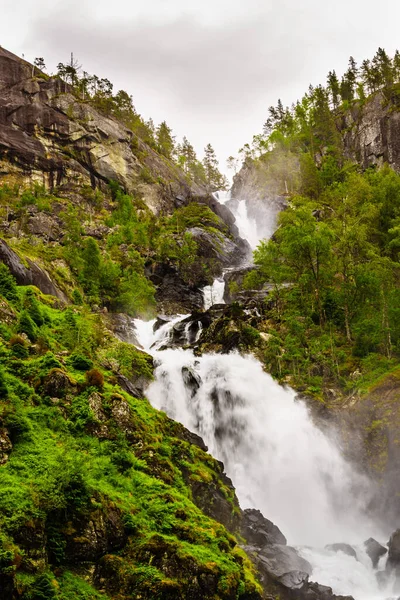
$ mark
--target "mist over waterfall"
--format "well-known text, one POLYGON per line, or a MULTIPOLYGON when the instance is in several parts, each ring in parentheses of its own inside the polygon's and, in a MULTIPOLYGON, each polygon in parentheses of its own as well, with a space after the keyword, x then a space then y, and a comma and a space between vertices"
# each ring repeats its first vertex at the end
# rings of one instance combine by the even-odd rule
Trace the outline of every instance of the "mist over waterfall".
POLYGON ((262 239, 269 239, 273 233, 276 227, 277 216, 279 211, 276 205, 271 203, 271 205, 250 203, 246 198, 240 199, 232 199, 229 191, 227 192, 218 192, 214 195, 220 203, 228 206, 235 218, 239 233, 242 238, 247 240, 253 251, 262 239))
MULTIPOLYGON (((390 529, 381 528, 369 515, 370 504, 375 492, 371 482, 355 471, 344 458, 334 434, 323 431, 315 424, 305 403, 296 399, 295 392, 276 383, 253 356, 242 356, 238 353, 225 354, 206 354, 197 358, 190 349, 162 349, 169 340, 174 325, 185 317, 180 315, 153 332, 155 322, 136 321, 137 336, 143 348, 153 355, 156 363, 155 380, 145 392, 152 404, 202 437, 212 455, 223 462, 227 473, 233 482, 242 508, 257 508, 280 528, 290 544, 296 546, 299 554, 311 563, 313 570, 311 580, 331 587, 336 594, 351 594, 357 600, 383 600, 390 596, 393 584, 390 580, 380 589, 370 557, 366 553, 363 542, 371 536, 382 542, 386 540, 390 529), (324 547, 335 543, 352 544, 358 558, 324 547)), ((252 244, 256 244, 259 231, 248 217, 243 202, 237 223, 241 234, 247 231, 252 244)), ((221 279, 205 292, 205 309, 222 299, 223 288, 221 279)), ((385 568, 383 560, 378 568, 385 568)))
POLYGON ((283 530, 290 543, 322 546, 328 543, 346 540, 356 543, 365 540, 365 532, 371 531, 372 525, 365 519, 360 518, 368 498, 368 484, 363 478, 354 474, 341 456, 334 444, 312 423, 306 407, 302 402, 296 402, 294 391, 284 389, 262 370, 261 365, 251 356, 243 357, 238 354, 224 355, 206 355, 198 359, 183 350, 167 350, 155 356, 160 363, 156 371, 156 382, 147 390, 151 403, 203 437, 212 455, 223 461, 227 472, 234 482, 242 507, 257 507, 283 530), (185 384, 182 374, 182 367, 189 367, 198 384, 192 386, 185 384))

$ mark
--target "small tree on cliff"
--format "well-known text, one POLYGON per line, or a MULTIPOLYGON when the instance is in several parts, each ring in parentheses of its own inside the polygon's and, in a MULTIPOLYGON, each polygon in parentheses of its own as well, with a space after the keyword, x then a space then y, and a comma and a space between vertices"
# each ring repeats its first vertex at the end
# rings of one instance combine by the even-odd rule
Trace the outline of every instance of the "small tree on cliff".
POLYGON ((205 175, 206 184, 209 191, 213 192, 214 191, 226 189, 228 187, 228 183, 226 178, 219 170, 219 166, 217 158, 214 149, 209 143, 204 150, 205 153, 203 161, 203 164, 205 175))
POLYGON ((175 143, 174 138, 172 135, 172 130, 164 120, 157 128, 156 133, 156 138, 157 148, 159 152, 169 159, 172 159, 175 152, 175 143))

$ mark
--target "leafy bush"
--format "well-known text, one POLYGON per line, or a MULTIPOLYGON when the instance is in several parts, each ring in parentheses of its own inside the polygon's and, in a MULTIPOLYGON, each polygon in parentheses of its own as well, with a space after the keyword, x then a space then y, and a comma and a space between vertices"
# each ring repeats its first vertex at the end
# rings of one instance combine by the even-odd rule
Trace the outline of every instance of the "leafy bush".
POLYGON ((25 294, 23 305, 30 317, 36 325, 40 327, 44 322, 44 320, 40 306, 38 302, 32 289, 28 289, 25 294))
POLYGON ((13 356, 23 359, 28 357, 29 352, 26 341, 22 336, 17 335, 13 335, 9 342, 10 348, 13 356))
POLYGON ((7 397, 8 393, 8 388, 7 386, 5 377, 4 372, 1 368, 0 370, 0 399, 5 398, 7 397))
POLYGON ((94 368, 87 371, 86 371, 85 375, 86 383, 88 387, 95 387, 101 390, 103 388, 104 382, 104 376, 98 369, 94 368))
POLYGON ((32 342, 35 342, 37 338, 37 328, 27 311, 22 311, 20 316, 17 329, 18 333, 25 333, 32 342))
POLYGON ((19 300, 18 295, 16 280, 11 274, 8 268, 4 263, 0 263, 0 295, 2 295, 10 302, 17 304, 19 300))
POLYGON ((58 595, 57 590, 55 583, 55 576, 45 573, 38 576, 37 577, 34 584, 29 592, 27 599, 32 600, 57 600, 58 595))
POLYGON ((74 353, 69 357, 68 362, 74 369, 83 371, 87 371, 93 368, 93 364, 92 360, 87 357, 77 353, 74 353))
POLYGON ((72 295, 72 299, 75 305, 80 306, 83 304, 83 299, 82 295, 78 289, 74 289, 72 295))

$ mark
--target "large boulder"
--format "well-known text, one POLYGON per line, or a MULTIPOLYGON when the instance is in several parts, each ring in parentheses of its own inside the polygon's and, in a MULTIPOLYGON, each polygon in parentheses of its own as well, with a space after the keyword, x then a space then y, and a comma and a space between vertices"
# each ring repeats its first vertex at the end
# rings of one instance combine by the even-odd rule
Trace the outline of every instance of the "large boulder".
POLYGON ((222 265, 229 266, 233 264, 239 264, 251 254, 250 246, 245 241, 238 238, 235 240, 223 235, 218 235, 199 227, 193 227, 186 230, 192 235, 198 246, 198 253, 208 259, 213 259, 222 265))
POLYGON ((243 516, 241 530, 241 535, 247 540, 248 544, 261 547, 272 544, 285 545, 287 542, 285 537, 276 525, 264 517, 260 511, 255 509, 247 509, 243 511, 243 516))
POLYGON ((388 548, 388 567, 393 568, 400 569, 400 529, 397 529, 391 536, 389 541, 388 548))
POLYGON ((372 562, 374 568, 377 568, 379 563, 380 558, 386 554, 388 550, 373 538, 370 538, 364 542, 364 546, 366 551, 372 562))
POLYGON ((341 552, 349 556, 350 556, 354 557, 357 561, 357 554, 354 548, 350 545, 346 543, 333 543, 335 544, 330 544, 325 546, 325 549, 335 552, 341 552))

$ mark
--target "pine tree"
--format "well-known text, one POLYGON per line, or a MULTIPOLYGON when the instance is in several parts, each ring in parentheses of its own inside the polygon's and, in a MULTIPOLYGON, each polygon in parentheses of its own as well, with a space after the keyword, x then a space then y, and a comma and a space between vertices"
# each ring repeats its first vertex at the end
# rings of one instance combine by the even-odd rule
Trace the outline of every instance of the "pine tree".
POLYGON ((335 71, 330 71, 327 78, 328 88, 330 92, 332 100, 333 107, 336 108, 338 107, 340 94, 340 84, 337 76, 335 71))
POLYGON ((393 72, 394 78, 396 82, 400 80, 400 53, 397 49, 396 51, 393 60, 393 72))
POLYGON ((208 143, 204 151, 205 153, 203 161, 203 167, 204 167, 206 183, 208 191, 212 192, 217 190, 226 189, 227 185, 227 181, 225 177, 220 173, 219 168, 218 160, 214 150, 210 143, 208 143))
POLYGON ((167 123, 164 121, 157 127, 156 134, 156 141, 159 152, 169 159, 173 158, 175 151, 175 140, 172 134, 172 129, 168 127, 167 123))
POLYGON ((379 87, 385 86, 389 86, 393 84, 393 67, 391 59, 383 48, 379 47, 376 54, 372 60, 372 64, 375 69, 379 87))
POLYGON ((178 144, 177 149, 178 159, 178 163, 184 171, 185 173, 190 174, 194 164, 197 160, 196 154, 194 149, 192 145, 184 135, 182 144, 178 144))

